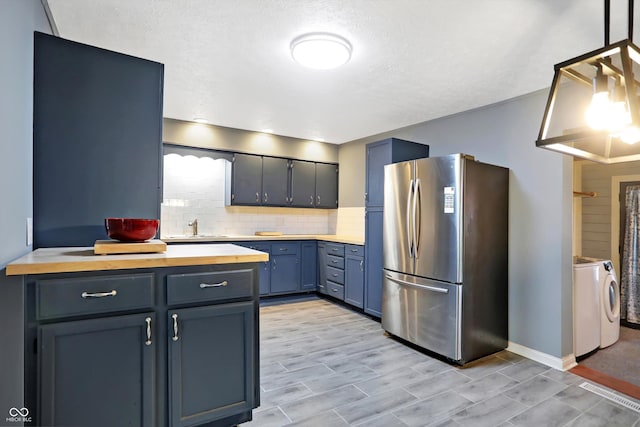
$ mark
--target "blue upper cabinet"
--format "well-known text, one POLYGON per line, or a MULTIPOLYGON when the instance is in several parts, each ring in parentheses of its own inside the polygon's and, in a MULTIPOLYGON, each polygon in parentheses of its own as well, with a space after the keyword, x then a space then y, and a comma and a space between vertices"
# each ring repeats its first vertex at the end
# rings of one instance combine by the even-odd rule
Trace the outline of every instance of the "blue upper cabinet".
POLYGON ((262 206, 285 206, 288 201, 288 186, 289 160, 284 158, 267 157, 263 157, 262 164, 262 206))
POLYGON ((291 160, 291 176, 290 199, 290 205, 293 207, 315 207, 315 198, 316 166, 315 162, 296 160, 291 160))
POLYGON ((409 141, 393 138, 391 138, 366 145, 366 172, 365 207, 382 207, 384 199, 384 165, 425 157, 429 157, 429 146, 409 141))
POLYGON ((231 204, 238 205, 260 205, 262 194, 262 177, 263 169, 262 156, 236 153, 233 158, 232 178, 231 199, 231 204))
POLYGON ((96 240, 106 238, 104 219, 110 217, 160 218, 162 144, 163 64, 66 40, 58 37, 36 32, 34 38, 33 170, 34 212, 34 248, 58 246, 92 246, 96 240))
POLYGON ((336 209, 338 206, 338 165, 332 164, 316 163, 316 175, 315 184, 316 200, 315 207, 321 208, 336 209))
POLYGON ((338 165, 282 158, 236 153, 233 158, 233 164, 231 184, 231 197, 230 204, 238 205, 297 207, 336 209, 338 202, 338 165))

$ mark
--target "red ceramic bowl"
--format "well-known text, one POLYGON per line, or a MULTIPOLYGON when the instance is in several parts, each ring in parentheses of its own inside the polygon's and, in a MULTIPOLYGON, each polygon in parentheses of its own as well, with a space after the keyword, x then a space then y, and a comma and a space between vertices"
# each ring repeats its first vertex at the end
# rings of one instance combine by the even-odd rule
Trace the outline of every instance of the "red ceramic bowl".
POLYGON ((153 238, 156 234, 158 229, 159 223, 158 219, 117 218, 105 218, 105 224, 106 230, 109 237, 123 242, 142 242, 153 238))

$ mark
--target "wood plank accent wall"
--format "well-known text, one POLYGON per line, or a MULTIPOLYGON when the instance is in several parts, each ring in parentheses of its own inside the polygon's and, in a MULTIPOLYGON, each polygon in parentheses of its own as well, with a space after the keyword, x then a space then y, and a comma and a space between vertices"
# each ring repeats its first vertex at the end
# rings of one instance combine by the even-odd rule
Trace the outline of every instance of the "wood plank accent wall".
POLYGON ((582 166, 582 192, 597 192, 597 197, 582 197, 582 251, 580 255, 606 259, 612 259, 611 248, 611 240, 618 238, 611 235, 611 216, 612 178, 616 176, 635 175, 640 174, 640 162, 631 162, 607 165, 591 162, 585 162, 582 166))

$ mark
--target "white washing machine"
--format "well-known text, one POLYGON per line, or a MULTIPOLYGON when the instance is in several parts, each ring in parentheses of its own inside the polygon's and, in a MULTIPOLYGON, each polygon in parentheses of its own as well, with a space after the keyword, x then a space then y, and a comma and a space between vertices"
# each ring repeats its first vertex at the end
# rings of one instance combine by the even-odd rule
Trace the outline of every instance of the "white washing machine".
POLYGON ((600 282, 599 291, 599 296, 601 311, 600 336, 600 348, 608 347, 618 341, 620 332, 620 290, 615 271, 610 260, 602 261, 604 271, 603 278, 600 282))
POLYGON ((576 357, 584 355, 599 348, 601 344, 601 322, 602 318, 599 294, 601 290, 600 285, 604 278, 605 269, 602 260, 583 257, 574 257, 573 272, 573 319, 574 353, 576 357))

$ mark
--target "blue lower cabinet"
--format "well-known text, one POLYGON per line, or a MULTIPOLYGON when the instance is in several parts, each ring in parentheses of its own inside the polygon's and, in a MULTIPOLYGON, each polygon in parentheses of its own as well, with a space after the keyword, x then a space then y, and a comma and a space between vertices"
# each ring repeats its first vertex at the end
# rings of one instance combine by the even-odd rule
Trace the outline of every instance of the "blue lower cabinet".
POLYGON ((326 268, 328 260, 327 250, 325 242, 321 241, 317 243, 318 265, 318 277, 317 290, 319 293, 326 294, 328 293, 327 286, 327 279, 326 268))
POLYGON ((40 383, 40 413, 30 406, 32 417, 38 417, 38 425, 93 426, 111 427, 128 423, 132 425, 152 427, 156 426, 154 403, 157 394, 155 376, 157 344, 153 338, 147 345, 146 334, 147 324, 156 325, 155 313, 137 314, 50 324, 39 327, 40 383))
POLYGON ((270 294, 275 294, 292 293, 300 290, 300 242, 288 243, 274 243, 271 247, 271 281, 270 294))
POLYGON ((317 273, 318 266, 317 262, 318 258, 317 251, 317 245, 316 241, 303 241, 301 244, 301 290, 310 291, 316 290, 317 279, 318 275, 317 273))
POLYGON ((364 308, 364 258, 363 253, 364 249, 362 246, 348 245, 347 247, 345 259, 345 296, 344 301, 359 308, 364 308))
POLYGON ((381 317, 382 301, 382 278, 383 256, 383 239, 382 235, 383 221, 383 213, 382 208, 378 209, 368 209, 365 216, 365 278, 364 301, 364 311, 367 313, 377 317, 381 317))
POLYGON ((172 310, 168 311, 169 377, 169 409, 171 426, 182 427, 197 425, 222 419, 241 412, 250 411, 254 405, 254 307, 253 302, 241 302, 228 304, 172 310))
POLYGON ((237 425, 250 420, 252 409, 259 405, 258 294, 258 263, 137 269, 131 275, 121 271, 107 271, 49 274, 22 277, 25 298, 23 332, 25 339, 24 356, 25 399, 23 406, 29 409, 32 425, 112 427, 126 424, 144 427, 184 427, 237 425), (72 288, 77 301, 72 302, 65 286, 72 288), (59 307, 54 311, 45 309, 46 303, 59 307))
MULTIPOLYGON (((259 292, 260 296, 268 296, 270 293, 271 271, 271 259, 264 262, 259 263, 259 292)), ((234 244, 267 253, 271 254, 271 244, 268 242, 234 242, 234 244)))

